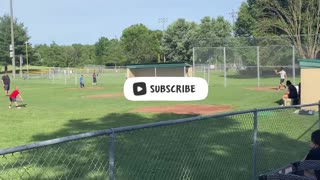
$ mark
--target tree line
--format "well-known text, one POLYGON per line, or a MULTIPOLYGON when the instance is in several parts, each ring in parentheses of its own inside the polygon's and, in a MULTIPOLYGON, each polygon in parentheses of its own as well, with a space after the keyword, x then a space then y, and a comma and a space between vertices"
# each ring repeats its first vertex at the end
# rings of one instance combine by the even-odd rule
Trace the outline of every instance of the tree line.
MULTIPOLYGON (((320 14, 319 5, 317 0, 248 0, 243 3, 238 11, 238 15, 234 25, 230 24, 227 20, 222 17, 213 18, 208 16, 201 19, 200 23, 196 23, 185 19, 178 19, 168 26, 165 31, 151 30, 143 24, 135 24, 123 30, 122 35, 119 39, 109 39, 105 37, 99 38, 95 44, 91 45, 76 44, 68 45, 59 45, 54 42, 50 44, 39 44, 33 45, 27 42, 30 38, 25 25, 14 18, 15 49, 16 55, 25 55, 28 50, 30 64, 54 67, 80 67, 88 64, 105 65, 121 65, 142 63, 169 62, 191 62, 193 53, 192 51, 193 47, 246 46, 269 45, 280 45, 295 46, 301 58, 314 58, 319 57, 319 46, 320 14)), ((10 30, 10 18, 7 14, 0 18, 0 65, 5 66, 12 64, 9 55, 9 46, 11 41, 10 30)), ((19 58, 16 58, 16 64, 19 64, 19 58)))

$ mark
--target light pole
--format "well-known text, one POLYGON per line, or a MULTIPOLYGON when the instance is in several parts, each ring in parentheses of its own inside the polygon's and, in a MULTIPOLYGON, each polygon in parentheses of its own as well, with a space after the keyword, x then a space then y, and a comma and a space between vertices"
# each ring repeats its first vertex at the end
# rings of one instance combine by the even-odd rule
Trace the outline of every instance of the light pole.
MULTIPOLYGON (((164 37, 164 31, 165 27, 164 26, 167 21, 168 23, 168 18, 159 18, 158 21, 160 23, 162 23, 162 27, 163 29, 162 34, 164 37)), ((166 61, 165 56, 165 52, 163 55, 164 61, 165 63, 166 61)))
POLYGON ((232 8, 232 13, 228 13, 231 15, 232 19, 232 35, 235 36, 235 30, 234 32, 235 26, 234 28, 235 24, 235 18, 237 17, 237 13, 239 12, 235 12, 232 8))
POLYGON ((30 42, 27 41, 25 42, 26 46, 26 57, 27 69, 27 73, 29 77, 29 73, 28 62, 28 50, 27 46, 28 48, 28 43, 30 42))
POLYGON ((16 75, 15 59, 15 53, 14 40, 14 36, 13 21, 13 11, 12 0, 10 0, 10 11, 11 27, 11 39, 12 55, 12 71, 13 79, 15 79, 16 75))

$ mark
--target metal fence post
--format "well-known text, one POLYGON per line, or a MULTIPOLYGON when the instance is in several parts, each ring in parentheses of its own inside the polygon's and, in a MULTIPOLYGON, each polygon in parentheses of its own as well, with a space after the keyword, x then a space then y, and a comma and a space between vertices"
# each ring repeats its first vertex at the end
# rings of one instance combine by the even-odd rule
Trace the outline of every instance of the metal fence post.
POLYGON ((295 69, 295 46, 292 46, 292 72, 293 76, 292 74, 293 78, 293 83, 296 84, 296 80, 295 69))
POLYGON ((192 56, 193 60, 193 66, 192 73, 192 77, 195 77, 195 50, 194 46, 192 50, 193 54, 192 56))
POLYGON ((260 87, 260 53, 259 46, 257 46, 257 75, 258 83, 258 87, 260 87))
POLYGON ((320 128, 320 99, 318 102, 318 118, 319 130, 320 128))
POLYGON ((257 130, 258 122, 258 112, 256 108, 253 113, 254 113, 254 125, 253 142, 253 180, 255 180, 257 176, 257 136, 258 128, 257 130))
POLYGON ((112 133, 109 135, 111 139, 109 146, 109 179, 111 180, 115 180, 114 169, 114 147, 115 135, 113 129, 111 128, 112 133))
POLYGON ((223 48, 224 60, 224 86, 226 89, 227 85, 227 70, 226 55, 226 47, 223 48))

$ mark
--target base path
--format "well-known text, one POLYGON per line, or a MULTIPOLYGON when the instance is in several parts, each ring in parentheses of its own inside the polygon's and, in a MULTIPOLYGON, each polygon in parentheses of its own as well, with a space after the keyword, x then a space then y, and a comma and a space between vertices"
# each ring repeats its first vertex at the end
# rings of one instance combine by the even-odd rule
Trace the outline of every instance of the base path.
POLYGON ((158 106, 144 107, 133 110, 132 112, 136 112, 153 113, 165 113, 184 114, 198 114, 205 115, 228 111, 232 110, 232 107, 230 106, 210 105, 192 105, 180 104, 182 105, 163 106, 158 106))

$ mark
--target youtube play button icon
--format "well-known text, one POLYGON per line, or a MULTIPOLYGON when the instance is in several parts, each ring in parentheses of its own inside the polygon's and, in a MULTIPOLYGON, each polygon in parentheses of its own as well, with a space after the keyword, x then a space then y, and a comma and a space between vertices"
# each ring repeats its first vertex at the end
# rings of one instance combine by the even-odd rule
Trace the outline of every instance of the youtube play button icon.
POLYGON ((134 83, 133 86, 133 92, 135 96, 139 96, 144 95, 147 93, 146 83, 142 82, 136 82, 138 83, 134 83))

